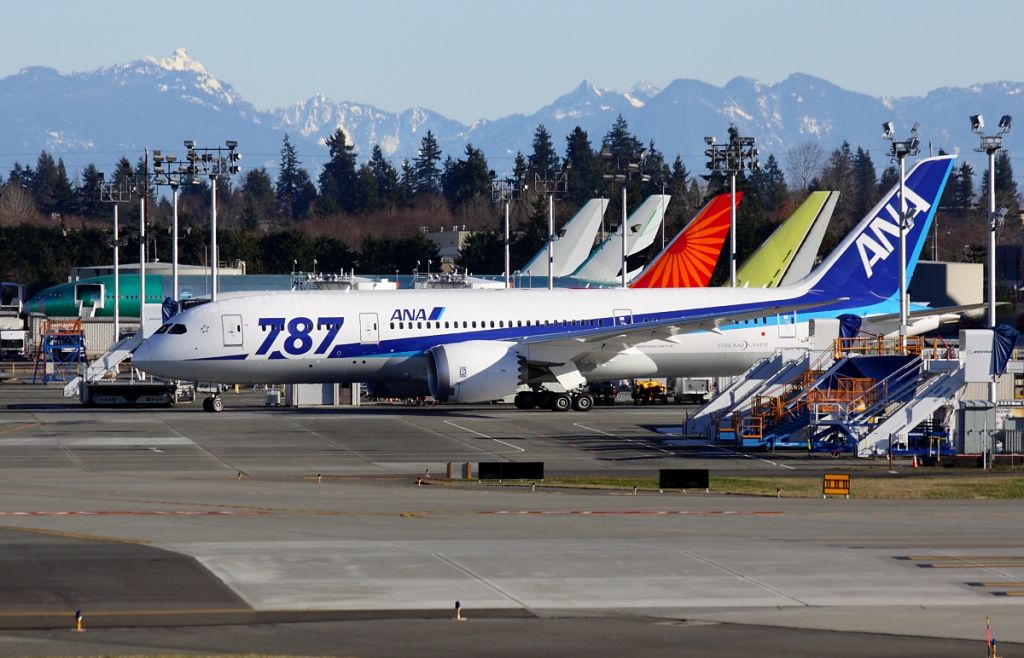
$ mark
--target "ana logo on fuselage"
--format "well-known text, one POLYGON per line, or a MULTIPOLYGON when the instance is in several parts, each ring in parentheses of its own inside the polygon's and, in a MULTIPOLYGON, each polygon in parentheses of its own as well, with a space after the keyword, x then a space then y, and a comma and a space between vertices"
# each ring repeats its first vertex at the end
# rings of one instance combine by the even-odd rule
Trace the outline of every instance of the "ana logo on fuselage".
POLYGON ((434 321, 439 320, 444 311, 444 307, 435 307, 429 310, 422 308, 405 308, 395 309, 390 319, 392 321, 434 321))
MULTIPOLYGON (((856 238, 855 242, 866 276, 870 279, 874 273, 874 267, 878 262, 886 260, 898 247, 900 231, 899 226, 899 216, 892 203, 885 205, 880 213, 873 218, 863 232, 856 238)), ((905 198, 907 203, 906 220, 907 232, 913 227, 913 221, 917 214, 929 210, 930 204, 909 188, 905 188, 905 198)))

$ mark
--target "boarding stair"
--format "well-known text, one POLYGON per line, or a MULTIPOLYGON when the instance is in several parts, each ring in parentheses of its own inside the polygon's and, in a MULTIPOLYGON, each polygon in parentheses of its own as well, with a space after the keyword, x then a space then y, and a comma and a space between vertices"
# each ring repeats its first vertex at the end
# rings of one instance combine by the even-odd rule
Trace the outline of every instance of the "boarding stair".
POLYGON ((751 402, 757 395, 765 395, 767 391, 784 387, 799 379, 809 368, 814 357, 808 349, 784 349, 758 361, 706 404, 692 417, 687 420, 686 433, 710 436, 717 429, 721 429, 719 422, 732 416, 737 409, 751 402))
POLYGON ((98 381, 117 371, 119 365, 127 359, 143 342, 142 331, 128 335, 110 347, 105 353, 91 362, 82 376, 77 376, 64 386, 64 397, 80 397, 82 392, 82 385, 98 381))

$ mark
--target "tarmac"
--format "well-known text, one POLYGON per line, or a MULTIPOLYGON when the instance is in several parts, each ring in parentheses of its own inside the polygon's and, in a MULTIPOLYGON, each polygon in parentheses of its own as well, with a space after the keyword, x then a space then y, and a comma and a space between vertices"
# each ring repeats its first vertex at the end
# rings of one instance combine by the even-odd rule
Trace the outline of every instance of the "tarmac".
POLYGON ((1018 501, 959 500, 887 501, 747 497, 698 492, 645 492, 435 485, 448 462, 543 461, 547 475, 655 475, 658 468, 708 468, 715 474, 809 475, 835 469, 876 477, 884 463, 762 453, 744 454, 678 436, 684 409, 674 406, 596 408, 588 414, 516 410, 509 405, 427 408, 392 406, 320 409, 266 408, 259 393, 227 394, 225 413, 205 414, 198 404, 171 409, 89 409, 61 397, 60 387, 4 384, 0 393, 0 655, 40 655, 216 652, 386 656, 485 653, 492 655, 708 655, 959 656, 984 651, 986 617, 1004 655, 1024 655, 1024 511, 1018 501), (82 610, 86 632, 72 632, 74 611, 82 610), (466 621, 454 621, 454 603, 459 600, 466 621))

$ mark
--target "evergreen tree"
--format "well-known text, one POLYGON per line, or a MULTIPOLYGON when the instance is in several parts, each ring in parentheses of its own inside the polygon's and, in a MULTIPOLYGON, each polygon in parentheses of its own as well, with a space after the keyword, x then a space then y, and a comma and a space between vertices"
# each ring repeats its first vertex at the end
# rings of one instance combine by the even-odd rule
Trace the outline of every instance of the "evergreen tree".
POLYGON ((868 152, 858 146, 852 162, 852 181, 851 190, 853 197, 848 206, 855 222, 868 213, 877 201, 877 184, 875 167, 868 152))
POLYGON ((503 234, 497 231, 476 231, 467 237, 459 251, 457 265, 467 272, 494 272, 495 263, 503 263, 503 234))
POLYGON ((241 190, 242 199, 241 222, 244 227, 254 229, 273 217, 275 208, 275 193, 273 183, 265 168, 247 169, 241 190))
POLYGON ((565 163, 569 167, 568 188, 568 201, 571 206, 581 206, 603 188, 603 180, 599 158, 592 148, 587 132, 577 125, 566 138, 566 148, 565 163))
POLYGON ((42 150, 38 158, 30 189, 39 211, 46 215, 58 212, 56 193, 58 173, 57 166, 51 155, 42 150))
POLYGON ((879 181, 878 192, 878 196, 881 196, 887 193, 897 185, 899 181, 899 175, 896 166, 890 164, 883 172, 879 181))
POLYGON ((377 186, 377 192, 381 205, 396 205, 395 198, 398 186, 398 174, 394 167, 385 157, 379 145, 374 145, 369 162, 369 168, 373 175, 377 186))
POLYGON ((351 211, 365 213, 374 211, 380 208, 382 203, 377 180, 368 163, 364 163, 358 170, 353 202, 351 206, 351 211))
POLYGON ((561 168, 559 158, 554 148, 550 134, 542 123, 535 131, 532 144, 532 153, 528 159, 528 174, 531 179, 536 177, 547 180, 554 180, 561 168))
MULTIPOLYGON (((1019 218, 1020 208, 1017 184, 1013 177, 1012 167, 1009 156, 1006 150, 1001 150, 995 156, 995 193, 996 209, 1007 208, 1007 217, 1019 218)), ((987 209, 989 196, 989 172, 987 166, 982 175, 981 190, 979 197, 979 204, 987 209)))
POLYGON ((611 166, 620 169, 625 168, 630 160, 636 159, 643 148, 641 141, 629 131, 628 125, 621 113, 616 119, 608 133, 604 137, 602 143, 602 149, 608 149, 611 157, 611 166))
POLYGON ((352 213, 358 210, 358 203, 356 199, 357 175, 355 146, 348 144, 343 130, 339 127, 326 141, 330 158, 319 177, 320 191, 320 205, 319 209, 322 214, 332 214, 342 210, 352 213))
POLYGON ((75 191, 77 198, 76 204, 81 214, 88 218, 98 218, 108 216, 109 211, 101 200, 100 187, 101 180, 100 173, 95 165, 91 163, 83 168, 81 183, 75 191))
POLYGON ((953 199, 953 205, 958 208, 968 209, 975 205, 975 200, 974 179, 975 173, 973 168, 968 162, 964 161, 959 168, 956 168, 957 174, 957 183, 953 199))
POLYGON ((438 165, 441 160, 442 153, 432 132, 428 130, 427 134, 422 138, 420 148, 417 156, 414 160, 414 167, 416 175, 415 193, 418 196, 440 192, 440 180, 441 170, 438 165))
POLYGON ((414 168, 408 159, 404 159, 401 166, 401 171, 398 179, 394 201, 396 205, 404 207, 411 205, 415 196, 416 180, 416 173, 414 168))
POLYGON ((316 190, 311 181, 308 172, 302 168, 295 149, 286 133, 281 150, 281 162, 276 184, 275 195, 278 213, 283 216, 294 220, 307 216, 313 205, 316 195, 316 190))
POLYGON ((750 177, 750 189, 762 209, 768 212, 776 211, 782 206, 788 195, 788 190, 783 173, 774 155, 770 154, 763 167, 753 172, 750 177))
POLYGON ((487 161, 482 151, 467 143, 465 151, 465 158, 454 161, 450 159, 446 162, 445 170, 442 180, 443 192, 445 197, 453 209, 457 209, 466 203, 476 198, 488 198, 492 178, 487 161))
POLYGON ((833 151, 821 171, 820 178, 812 182, 810 189, 839 191, 840 195, 832 221, 834 228, 832 232, 839 235, 843 234, 861 217, 855 217, 852 210, 857 200, 854 190, 853 161, 853 154, 849 143, 844 141, 840 148, 833 151))
POLYGON ((18 186, 27 191, 32 190, 33 173, 32 169, 28 165, 22 166, 19 162, 15 162, 8 176, 8 182, 9 184, 18 186))
POLYGON ((528 163, 525 157, 521 151, 517 151, 514 161, 513 172, 513 176, 516 181, 526 182, 527 175, 529 170, 528 163))

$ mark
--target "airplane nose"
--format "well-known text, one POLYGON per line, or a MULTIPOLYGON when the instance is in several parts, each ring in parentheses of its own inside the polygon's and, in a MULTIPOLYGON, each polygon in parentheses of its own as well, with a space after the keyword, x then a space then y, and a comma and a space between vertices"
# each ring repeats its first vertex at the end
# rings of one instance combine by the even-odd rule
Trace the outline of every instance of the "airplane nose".
POLYGON ((145 340, 132 354, 132 362, 136 365, 150 363, 152 360, 152 347, 149 340, 145 340))

